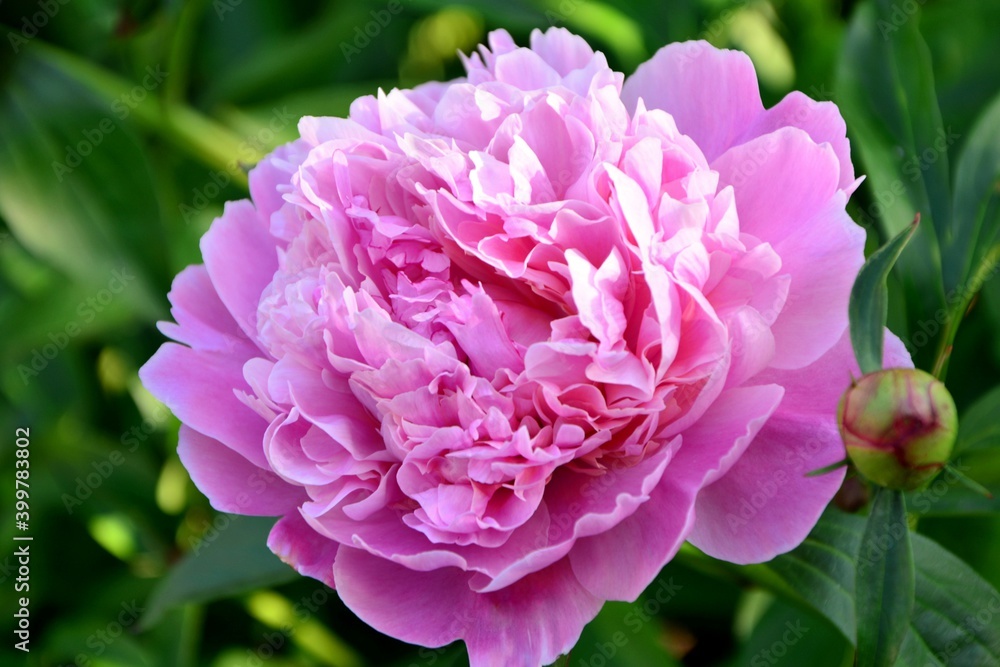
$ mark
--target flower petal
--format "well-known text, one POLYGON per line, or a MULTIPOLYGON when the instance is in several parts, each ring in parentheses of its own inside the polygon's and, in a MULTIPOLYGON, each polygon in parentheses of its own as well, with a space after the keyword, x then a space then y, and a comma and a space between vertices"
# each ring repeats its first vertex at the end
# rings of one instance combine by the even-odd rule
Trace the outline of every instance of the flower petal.
POLYGON ((587 589, 602 599, 634 600, 648 585, 685 540, 694 519, 694 501, 699 490, 725 473, 746 449, 782 399, 783 389, 776 385, 732 389, 723 393, 696 424, 684 432, 681 446, 651 497, 636 512, 610 530, 578 541, 570 555, 574 573, 587 589), (609 563, 619 562, 622 553, 633 555, 627 567, 609 567, 609 563))
POLYGON ((276 241, 269 233, 267 223, 260 218, 251 201, 227 202, 223 215, 214 222, 201 241, 201 249, 205 265, 220 298, 241 328, 253 340, 257 341, 256 314, 261 294, 278 268, 276 241))
POLYGON ((282 561, 288 564, 301 574, 314 578, 334 588, 333 564, 339 548, 338 544, 317 533, 305 522, 297 511, 292 510, 276 523, 269 534, 267 545, 282 561))
POLYGON ((807 132, 816 144, 829 143, 833 149, 840 163, 840 176, 839 187, 850 192, 855 184, 854 170, 850 157, 850 144, 846 134, 846 124, 836 105, 831 102, 814 100, 799 91, 793 91, 773 107, 767 110, 752 123, 737 141, 736 146, 784 127, 797 127, 807 132))
MULTIPOLYGON (((793 548, 802 542, 840 486, 845 474, 843 469, 815 477, 805 477, 808 473, 843 459, 846 453, 836 425, 837 404, 842 393, 849 386, 852 374, 859 374, 846 332, 836 346, 808 367, 792 371, 768 370, 758 376, 758 380, 775 382, 786 388, 785 399, 743 455, 726 475, 703 490, 696 503, 696 522, 689 538, 692 543, 713 557, 736 563, 750 563, 766 561, 793 548)), ((898 366, 910 366, 909 358, 897 337, 887 332, 886 345, 886 363, 898 366)))
POLYGON ((254 352, 254 348, 219 298, 204 266, 194 265, 188 267, 175 277, 168 297, 172 305, 171 312, 176 323, 162 322, 157 324, 161 332, 173 339, 199 349, 214 350, 239 354, 244 352, 248 356, 254 352))
POLYGON ((172 343, 165 343, 140 371, 139 375, 145 387, 160 400, 185 424, 205 435, 217 440, 261 468, 269 468, 263 447, 263 437, 268 424, 263 418, 238 399, 236 391, 251 392, 242 372, 244 363, 239 357, 192 349, 172 343))
POLYGON ((207 497, 214 508, 223 512, 256 516, 279 516, 289 512, 295 512, 295 508, 308 498, 303 488, 289 485, 269 470, 258 467, 218 441, 182 424, 179 432, 178 455, 198 489, 207 497))
POLYGON ((338 592, 346 605, 363 620, 380 631, 408 642, 430 647, 441 646, 462 638, 469 649, 470 667, 533 667, 554 662, 558 656, 569 651, 576 642, 585 624, 595 617, 602 603, 579 584, 566 560, 562 560, 495 593, 475 593, 468 588, 467 575, 453 568, 444 568, 427 572, 417 572, 357 549, 342 547, 334 563, 334 574, 339 586, 338 592))
POLYGON ((770 243, 782 260, 781 273, 791 276, 789 292, 778 313, 762 313, 766 319, 776 318, 771 328, 775 341, 775 352, 771 365, 781 368, 800 368, 813 362, 838 341, 847 323, 847 304, 851 286, 864 260, 865 233, 845 212, 846 195, 838 190, 839 166, 836 155, 830 145, 816 145, 804 131, 786 128, 731 149, 712 164, 719 171, 721 184, 734 186, 741 231, 770 243))
POLYGON ((648 61, 642 64, 624 84, 622 98, 631 113, 635 112, 638 100, 642 99, 647 109, 662 109, 671 114, 681 132, 694 140, 710 162, 733 146, 764 110, 760 97, 757 79, 752 62, 746 54, 738 51, 717 49, 703 40, 670 44, 662 48, 648 61))

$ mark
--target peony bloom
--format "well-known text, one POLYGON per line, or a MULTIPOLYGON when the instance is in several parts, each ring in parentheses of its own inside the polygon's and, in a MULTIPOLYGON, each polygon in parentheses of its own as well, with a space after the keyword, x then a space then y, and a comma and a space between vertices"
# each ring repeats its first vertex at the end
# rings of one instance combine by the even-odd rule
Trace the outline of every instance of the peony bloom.
MULTIPOLYGON (((863 261, 864 233, 844 211, 856 185, 843 121, 835 105, 793 93, 772 109, 763 109, 752 64, 745 55, 699 42, 666 46, 626 81, 580 38, 553 28, 519 49, 503 30, 465 61, 467 78, 357 99, 348 118, 303 118, 298 140, 275 151, 250 173, 251 201, 231 202, 200 243, 205 263, 182 271, 170 294, 175 322, 161 325, 171 339, 142 369, 143 381, 183 422, 178 453, 197 485, 220 511, 279 517, 267 544, 297 571, 325 582, 368 624, 403 641, 434 647, 463 639, 474 666, 547 664, 571 647, 605 600, 635 600, 686 539, 714 557, 738 563, 765 561, 800 544, 840 485, 844 471, 808 479, 805 474, 844 457, 835 414, 839 398, 857 372, 846 333, 848 292, 863 261)), ((886 363, 908 365, 903 346, 891 338, 886 363)))

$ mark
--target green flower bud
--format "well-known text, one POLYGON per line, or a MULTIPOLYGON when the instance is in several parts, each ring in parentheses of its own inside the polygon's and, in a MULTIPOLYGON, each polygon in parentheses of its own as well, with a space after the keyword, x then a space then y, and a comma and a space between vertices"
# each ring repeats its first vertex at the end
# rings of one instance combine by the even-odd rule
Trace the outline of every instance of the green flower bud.
POLYGON ((879 485, 895 490, 912 490, 920 488, 932 479, 948 461, 957 436, 957 411, 953 400, 943 383, 924 371, 913 369, 888 369, 865 375, 843 394, 838 411, 838 424, 849 458, 863 475, 879 485))

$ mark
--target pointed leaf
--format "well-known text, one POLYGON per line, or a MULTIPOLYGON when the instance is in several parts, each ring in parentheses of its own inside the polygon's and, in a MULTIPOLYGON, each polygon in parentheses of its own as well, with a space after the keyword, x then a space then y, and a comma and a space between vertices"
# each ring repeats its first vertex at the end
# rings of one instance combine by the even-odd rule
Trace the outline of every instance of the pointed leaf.
POLYGON ((981 285, 968 284, 969 279, 976 273, 976 268, 984 259, 989 247, 997 242, 1000 229, 1000 95, 997 95, 975 125, 957 164, 955 185, 953 225, 946 236, 943 251, 945 286, 949 293, 964 294, 966 302, 981 285))
POLYGON ((116 269, 137 277, 122 291, 121 300, 150 321, 161 315, 158 294, 167 280, 168 268, 163 250, 163 223, 148 157, 128 121, 131 111, 121 100, 102 98, 36 55, 33 49, 22 53, 0 91, 0 213, 22 245, 85 287, 90 296, 107 285, 116 269))
POLYGON ((826 512, 812 532, 799 547, 760 566, 750 566, 765 569, 782 581, 799 601, 826 618, 853 644, 855 640, 856 619, 854 598, 855 560, 862 535, 856 518, 834 510, 826 512))
MULTIPOLYGON (((1000 663, 1000 594, 964 562, 931 540, 919 534, 912 534, 914 593, 913 611, 895 664, 901 667, 915 665, 934 667, 942 664, 975 667, 1000 663)), ((868 541, 868 549, 860 549, 867 524, 864 518, 828 509, 806 541, 796 549, 765 564, 737 567, 712 561, 717 569, 734 573, 744 580, 749 579, 783 597, 816 612, 832 622, 849 641, 854 641, 855 625, 866 623, 860 616, 856 624, 853 609, 857 560, 877 561, 893 539, 891 531, 885 540, 868 541)), ((901 540, 903 523, 893 533, 901 540)), ((859 582, 857 588, 863 590, 866 584, 859 582)), ((690 554, 690 550, 682 550, 681 555, 690 554)))
POLYGON ((890 271, 918 227, 919 215, 911 225, 902 231, 868 259, 860 271, 852 288, 849 303, 850 334, 853 348, 861 370, 865 374, 882 369, 883 340, 888 308, 888 292, 886 281, 890 271))
MULTIPOLYGON (((902 258, 897 270, 907 294, 909 321, 931 320, 944 304, 939 238, 949 227, 951 211, 947 149, 955 140, 954 132, 943 126, 936 96, 929 51, 919 31, 919 17, 909 14, 900 19, 899 4, 892 0, 877 0, 861 4, 852 18, 837 71, 837 100, 852 138, 852 148, 858 152, 872 203, 863 214, 864 222, 878 221, 886 236, 896 236, 918 212, 927 224, 916 234, 912 251, 902 258)), ((923 357, 933 354, 933 344, 919 349, 917 366, 929 366, 923 357)))
POLYGON ((746 642, 741 646, 736 659, 729 664, 734 666, 795 665, 807 665, 811 667, 842 667, 847 659, 853 657, 853 647, 835 630, 815 615, 784 603, 780 600, 774 600, 760 618, 746 642))
POLYGON ((266 541, 275 519, 220 514, 206 535, 162 580, 151 595, 141 622, 143 629, 154 625, 168 609, 182 604, 207 601, 239 594, 261 587, 277 585, 295 579, 298 575, 267 548, 266 541))
POLYGON ((914 606, 914 567, 910 536, 902 493, 885 489, 878 489, 861 542, 856 580, 856 603, 858 624, 857 667, 890 667, 895 664, 908 629, 908 622, 914 606))
POLYGON ((924 651, 920 661, 897 663, 901 665, 935 665, 934 660, 952 667, 976 667, 986 665, 1000 665, 1000 594, 963 561, 933 541, 920 535, 913 535, 913 554, 916 567, 916 595, 911 627, 924 651))

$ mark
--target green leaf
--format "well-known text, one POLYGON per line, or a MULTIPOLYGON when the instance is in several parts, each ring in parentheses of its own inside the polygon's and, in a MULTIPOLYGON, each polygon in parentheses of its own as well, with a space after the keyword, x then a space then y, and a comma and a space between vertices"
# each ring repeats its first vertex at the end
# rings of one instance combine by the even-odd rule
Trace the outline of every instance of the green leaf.
POLYGON ((750 566, 764 569, 784 583, 798 601, 825 617, 853 644, 855 640, 856 619, 854 598, 855 560, 861 537, 856 518, 831 509, 826 512, 811 533, 799 547, 760 566, 750 566))
POLYGON ((636 603, 606 602, 597 617, 586 626, 579 640, 572 651, 572 662, 567 664, 588 664, 604 661, 608 664, 619 664, 640 667, 670 667, 679 664, 667 651, 661 640, 664 630, 663 621, 654 614, 645 613, 643 607, 646 600, 656 600, 652 597, 641 598, 636 603))
POLYGON ((913 554, 916 567, 916 595, 910 631, 916 636, 923 651, 920 661, 900 662, 901 665, 920 664, 933 664, 932 659, 950 667, 996 665, 1000 664, 1000 594, 964 562, 931 540, 919 535, 913 535, 913 554))
POLYGON ((207 601, 240 594, 257 588, 278 585, 294 579, 298 576, 293 569, 278 559, 266 546, 267 536, 274 522, 273 518, 251 517, 221 514, 208 532, 159 584, 151 595, 140 625, 143 629, 154 625, 168 609, 183 604, 207 601))
POLYGON ((956 454, 977 450, 994 449, 1000 452, 1000 422, 996 419, 1000 411, 1000 387, 997 387, 977 400, 961 417, 955 449, 956 454))
POLYGON ((908 624, 914 605, 914 565, 904 501, 902 493, 880 488, 876 494, 861 542, 856 580, 857 638, 857 667, 891 667, 895 662, 907 632, 908 624))
MULTIPOLYGON (((918 534, 912 534, 914 597, 912 614, 895 664, 901 667, 948 664, 974 666, 1000 664, 1000 594, 964 562, 928 538, 918 534), (948 658, 943 662, 935 656, 948 658)), ((830 620, 850 639, 853 634, 854 615, 844 612, 840 600, 853 600, 858 576, 858 590, 871 592, 870 585, 865 585, 866 574, 856 575, 854 558, 878 563, 893 542, 901 542, 903 535, 899 526, 883 540, 869 541, 862 549, 862 537, 868 527, 864 519, 831 509, 826 512, 802 546, 766 564, 733 568, 751 580, 812 609, 830 620), (789 560, 801 562, 798 576, 789 575, 789 560), (844 633, 844 625, 850 620, 851 634, 844 633), (817 545, 827 557, 817 557, 817 545), (845 553, 851 554, 851 559, 845 563, 845 553)), ((865 626, 864 616, 859 614, 858 625, 865 626)), ((858 665, 866 664, 862 654, 858 665)))
POLYGON ((995 52, 1000 45, 1000 3, 985 3, 980 0, 950 0, 946 2, 925 3, 922 8, 920 29, 927 43, 934 62, 935 84, 943 120, 965 135, 997 92, 996 82, 1000 80, 1000 59, 979 57, 984 53, 995 52))
POLYGON ((37 256, 46 260, 84 287, 90 297, 108 286, 117 270, 136 277, 113 295, 150 321, 161 315, 158 284, 167 284, 168 270, 162 248, 164 244, 162 221, 148 160, 134 132, 121 117, 129 108, 112 106, 117 100, 99 99, 74 80, 36 58, 33 50, 20 54, 10 80, 0 89, 0 125, 4 131, 0 144, 0 212, 21 244, 37 256))
POLYGON ((950 301, 960 297, 966 304, 982 284, 967 283, 976 272, 976 268, 984 259, 990 246, 997 242, 997 235, 1000 230, 1000 95, 997 95, 975 125, 957 164, 955 186, 953 224, 945 238, 943 252, 945 287, 949 292, 950 301))
POLYGON ((926 488, 917 493, 907 494, 907 504, 915 514, 925 517, 949 517, 996 514, 1000 512, 1000 452, 992 451, 969 452, 951 464, 991 492, 992 497, 985 496, 981 493, 968 488, 947 468, 926 488))
MULTIPOLYGON (((955 140, 954 133, 943 127, 936 97, 929 51, 919 31, 917 16, 907 15, 900 19, 898 4, 890 0, 879 0, 860 5, 849 26, 837 72, 837 100, 852 137, 852 148, 858 151, 873 201, 863 216, 867 221, 878 219, 886 236, 896 236, 919 212, 927 224, 915 236, 912 252, 903 257, 897 270, 906 292, 910 321, 931 320, 944 303, 939 238, 948 227, 951 215, 947 147, 955 140)), ((933 353, 933 345, 918 350, 918 366, 930 366, 922 356, 933 353)))
POLYGON ((779 600, 774 600, 764 612, 747 641, 743 643, 735 660, 730 663, 734 666, 793 665, 807 665, 811 667, 846 667, 853 663, 853 648, 849 642, 820 617, 792 606, 779 600))
POLYGON ((918 227, 919 215, 911 225, 903 230, 867 260, 857 276, 850 295, 849 308, 850 334, 853 348, 861 370, 865 374, 882 369, 883 341, 888 309, 888 291, 886 283, 890 271, 918 227))

